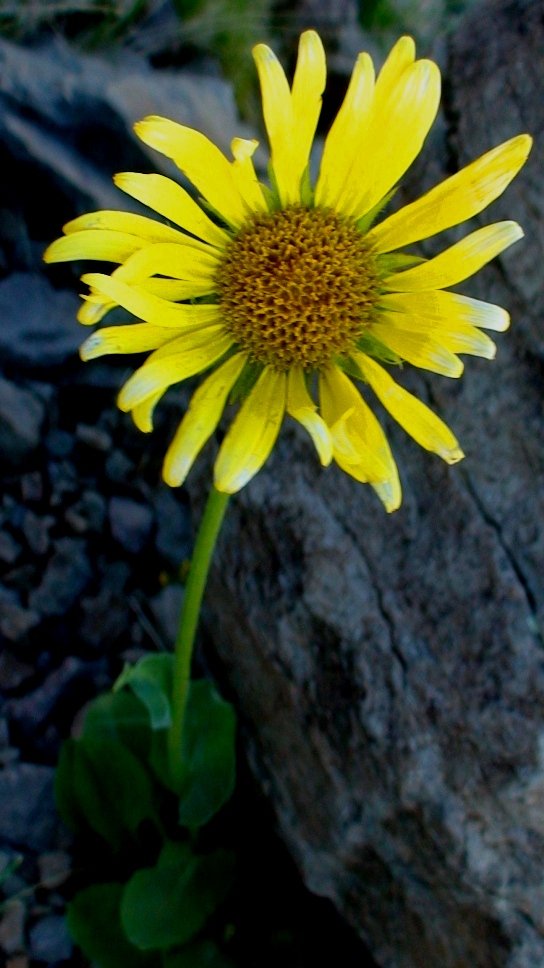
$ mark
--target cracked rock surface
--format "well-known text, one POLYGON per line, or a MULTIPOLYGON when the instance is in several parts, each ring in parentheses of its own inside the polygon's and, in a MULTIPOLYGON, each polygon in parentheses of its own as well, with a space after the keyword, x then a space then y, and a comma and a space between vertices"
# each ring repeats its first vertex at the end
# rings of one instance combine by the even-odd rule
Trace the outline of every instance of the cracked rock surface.
POLYGON ((404 371, 401 382, 437 408, 457 434, 467 455, 463 464, 449 468, 419 449, 382 415, 399 462, 404 494, 401 511, 386 517, 371 492, 333 468, 321 472, 304 434, 291 425, 260 475, 233 500, 207 594, 207 635, 243 718, 254 767, 275 806, 279 825, 311 889, 331 897, 368 943, 378 963, 389 968, 531 968, 544 963, 544 652, 541 634, 544 593, 543 251, 544 247, 544 8, 541 0, 512 0, 474 8, 445 49, 446 92, 442 124, 409 182, 407 200, 509 136, 528 129, 535 137, 535 150, 524 172, 478 224, 514 217, 528 236, 462 290, 510 308, 513 330, 498 337, 498 358, 492 363, 468 358, 460 382, 404 371))

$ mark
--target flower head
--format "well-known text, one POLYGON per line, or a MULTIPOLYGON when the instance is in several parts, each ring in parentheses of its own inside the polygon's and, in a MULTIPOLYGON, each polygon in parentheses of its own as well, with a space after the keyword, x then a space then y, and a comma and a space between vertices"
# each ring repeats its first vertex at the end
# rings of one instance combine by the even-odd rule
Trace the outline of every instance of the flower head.
POLYGON ((89 287, 78 317, 83 324, 96 324, 116 305, 130 311, 140 322, 99 328, 84 342, 80 352, 84 361, 109 353, 152 352, 122 388, 117 403, 145 433, 151 430, 154 407, 170 385, 206 371, 168 450, 163 471, 167 484, 180 486, 201 449, 214 432, 230 399, 240 406, 220 446, 214 469, 215 487, 230 494, 244 486, 268 459, 286 412, 308 430, 323 466, 333 461, 358 481, 371 483, 389 512, 400 505, 401 493, 397 470, 384 432, 354 381, 368 385, 387 410, 420 445, 452 464, 464 456, 453 434, 428 407, 396 383, 383 364, 407 363, 454 378, 463 372, 459 353, 493 358, 496 346, 482 330, 506 330, 510 318, 502 308, 448 291, 523 236, 516 222, 506 221, 479 228, 429 261, 402 251, 408 246, 473 217, 502 193, 527 159, 532 139, 524 134, 498 146, 403 209, 377 221, 398 182, 418 154, 438 111, 441 75, 433 61, 415 59, 415 43, 405 36, 395 45, 376 79, 369 54, 359 54, 343 104, 326 138, 317 182, 311 185, 308 161, 319 117, 326 72, 324 51, 318 35, 310 30, 302 35, 292 88, 272 50, 260 44, 254 50, 271 153, 270 188, 259 183, 252 160, 258 142, 234 138, 231 162, 202 133, 160 117, 146 117, 134 129, 143 142, 173 160, 205 200, 206 211, 178 184, 162 175, 125 173, 115 177, 118 187, 168 220, 169 225, 135 214, 102 210, 73 220, 45 254, 45 260, 100 259, 119 264, 110 275, 92 272, 81 278, 89 287))

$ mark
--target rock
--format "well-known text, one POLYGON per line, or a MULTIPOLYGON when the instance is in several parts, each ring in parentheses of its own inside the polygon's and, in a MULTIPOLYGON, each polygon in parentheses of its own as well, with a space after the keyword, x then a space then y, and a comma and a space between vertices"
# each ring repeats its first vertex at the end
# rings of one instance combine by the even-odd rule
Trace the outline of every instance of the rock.
POLYGON ((6 693, 18 689, 25 682, 34 676, 34 670, 32 666, 27 663, 20 662, 12 653, 4 649, 0 653, 0 691, 6 693))
POLYGON ((108 457, 105 464, 105 471, 108 478, 115 483, 124 483, 128 481, 134 473, 135 469, 135 465, 121 450, 115 449, 108 457))
POLYGON ((25 904, 20 900, 14 899, 8 901, 3 908, 0 921, 0 947, 7 956, 12 955, 24 948, 24 930, 26 911, 25 904))
POLYGON ((82 679, 88 671, 88 665, 76 657, 68 656, 58 668, 48 675, 42 684, 30 693, 21 698, 9 700, 9 712, 12 720, 16 722, 28 736, 46 723, 60 701, 76 680, 82 679))
POLYGON ((154 517, 151 509, 129 498, 119 497, 112 497, 109 503, 108 514, 112 536, 117 541, 128 551, 135 554, 141 552, 147 543, 152 529, 154 517))
POLYGON ((85 543, 81 539, 61 538, 55 542, 55 551, 48 564, 39 587, 29 594, 29 603, 32 609, 45 616, 57 616, 64 615, 80 596, 88 584, 92 576, 91 567, 85 549, 85 543))
POLYGON ((172 646, 176 637, 180 618, 184 594, 184 589, 178 584, 173 583, 165 586, 159 593, 150 600, 151 608, 159 626, 161 632, 168 646, 172 646))
POLYGON ((13 643, 18 641, 39 624, 40 616, 34 609, 23 607, 19 595, 14 589, 10 589, 0 586, 0 634, 13 643))
POLYGON ((155 541, 156 549, 168 562, 174 569, 179 569, 183 561, 191 557, 192 549, 192 528, 189 507, 177 501, 171 489, 162 487, 158 492, 154 502, 157 521, 157 531, 155 541))
POLYGON ((40 556, 44 555, 48 551, 50 544, 49 531, 56 522, 54 517, 50 515, 39 516, 30 510, 26 510, 21 525, 21 530, 31 551, 35 555, 40 556))
POLYGON ((21 475, 21 497, 24 503, 36 503, 41 501, 43 496, 43 482, 41 474, 37 470, 21 475))
MULTIPOLYGON (((489 267, 467 287, 470 294, 510 308, 513 332, 499 336, 495 362, 467 360, 463 379, 455 382, 405 369, 397 379, 432 404, 459 436, 468 457, 459 467, 446 468, 385 421, 405 489, 403 507, 392 516, 385 515, 371 492, 335 468, 321 469, 302 431, 287 426, 264 470, 231 501, 206 593, 206 633, 243 723, 252 765, 275 808, 278 824, 310 889, 331 899, 369 945, 379 965, 391 968, 533 968, 544 963, 544 666, 541 628, 544 616, 544 429, 542 418, 544 207, 544 61, 544 25, 541 0, 477 4, 449 43, 445 130, 411 178, 414 195, 506 138, 528 129, 537 135, 535 153, 513 186, 477 222, 484 225, 505 217, 520 220, 527 240, 489 267)), ((196 499, 205 488, 191 476, 187 484, 196 499)))
POLYGON ((21 546, 18 544, 10 533, 3 530, 0 533, 0 560, 6 564, 13 564, 19 556, 22 550, 21 546))
POLYGON ((55 889, 65 882, 70 875, 72 864, 71 856, 65 851, 46 852, 38 857, 38 867, 41 885, 49 890, 55 889))
POLYGON ((85 444, 92 449, 108 454, 112 447, 112 440, 110 434, 101 428, 79 423, 76 428, 76 439, 85 444))
POLYGON ((13 847, 27 849, 41 853, 54 848, 60 829, 55 807, 53 791, 54 771, 52 767, 26 763, 22 763, 0 770, 0 840, 13 847))
POLYGON ((29 930, 29 948, 31 957, 38 961, 45 962, 50 964, 65 961, 71 957, 73 949, 73 943, 68 933, 64 916, 52 914, 38 920, 29 930))
POLYGON ((107 509, 105 500, 99 493, 88 490, 84 491, 79 501, 66 511, 64 516, 67 523, 79 533, 83 533, 89 530, 98 532, 102 531, 106 516, 107 509))
POLYGON ((4 321, 0 331, 0 355, 4 362, 16 365, 22 369, 48 368, 62 363, 72 356, 76 355, 81 341, 81 333, 75 318, 79 305, 79 300, 75 293, 56 290, 43 275, 15 272, 0 282, 0 317, 4 321))
MULTIPOLYGON (((1 377, 0 378, 0 452, 3 458, 15 464, 21 463, 35 451, 40 441, 40 433, 45 414, 43 404, 30 392, 1 377)), ((11 319, 2 313, 2 282, 0 282, 0 316, 3 320, 3 324, 0 328, 0 354, 5 353, 2 344, 2 332, 6 341, 11 332, 11 319)), ((22 292, 18 296, 21 303, 22 292)))
POLYGON ((84 615, 80 630, 81 638, 95 649, 104 644, 110 648, 126 631, 129 625, 130 615, 130 609, 124 589, 131 573, 129 565, 125 562, 114 562, 109 565, 103 578, 99 592, 96 597, 82 599, 81 606, 84 615))
POLYGON ((74 437, 69 433, 57 428, 52 428, 46 435, 44 442, 46 449, 51 456, 55 458, 66 458, 71 452, 74 445, 74 437))

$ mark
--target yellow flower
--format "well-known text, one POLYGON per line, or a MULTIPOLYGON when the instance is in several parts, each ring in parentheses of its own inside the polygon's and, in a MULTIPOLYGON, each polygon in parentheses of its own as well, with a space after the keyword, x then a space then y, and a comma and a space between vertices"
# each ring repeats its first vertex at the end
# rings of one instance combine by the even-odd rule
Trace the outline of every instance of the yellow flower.
POLYGON ((387 410, 420 445, 453 464, 464 456, 453 434, 430 409, 396 383, 380 363, 407 363, 451 377, 461 376, 460 352, 493 359, 496 347, 482 329, 505 331, 510 320, 503 308, 446 291, 478 270, 524 234, 516 222, 504 221, 476 230, 432 259, 424 260, 399 250, 473 217, 502 193, 527 159, 532 139, 523 134, 493 149, 410 205, 375 223, 397 183, 418 154, 438 111, 441 75, 433 61, 415 59, 415 43, 405 36, 395 45, 376 79, 369 54, 360 53, 343 103, 326 139, 316 185, 309 178, 309 158, 319 116, 326 73, 324 50, 316 32, 303 33, 292 89, 273 51, 261 44, 254 49, 271 152, 270 189, 258 183, 252 160, 258 142, 234 138, 231 162, 201 133, 160 117, 147 117, 134 129, 143 142, 172 159, 205 200, 206 211, 178 184, 160 174, 117 174, 118 187, 169 221, 169 225, 135 214, 102 210, 73 220, 45 254, 46 262, 96 258, 120 264, 111 274, 90 273, 81 277, 90 289, 77 318, 84 324, 97 324, 113 306, 122 306, 141 321, 99 329, 84 342, 80 354, 85 361, 105 354, 153 351, 122 388, 117 403, 145 433, 151 430, 154 407, 170 385, 208 370, 167 452, 163 473, 168 485, 181 485, 201 448, 215 431, 228 400, 241 403, 220 447, 213 472, 216 489, 231 494, 244 486, 268 459, 286 412, 308 430, 323 466, 334 460, 353 478, 372 485, 389 512, 399 507, 402 496, 397 471, 385 434, 353 380, 368 384, 387 410))

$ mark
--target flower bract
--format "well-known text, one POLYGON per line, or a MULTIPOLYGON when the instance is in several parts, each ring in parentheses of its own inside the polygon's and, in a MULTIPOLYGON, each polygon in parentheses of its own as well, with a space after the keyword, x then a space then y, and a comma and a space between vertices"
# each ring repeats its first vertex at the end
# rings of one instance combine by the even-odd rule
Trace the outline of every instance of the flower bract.
POLYGON ((317 178, 312 182, 309 165, 326 79, 325 54, 317 33, 302 33, 292 87, 272 49, 260 44, 254 50, 270 147, 270 186, 260 184, 253 164, 256 140, 233 139, 231 161, 200 132, 161 117, 147 117, 134 128, 142 142, 173 160, 203 201, 199 203, 177 182, 159 174, 121 173, 114 178, 118 187, 167 221, 126 212, 100 211, 74 219, 45 253, 45 261, 102 260, 118 265, 110 274, 91 272, 81 278, 90 287, 77 318, 85 325, 99 324, 112 308, 121 306, 139 321, 99 328, 84 341, 80 354, 85 361, 107 354, 150 353, 121 389, 117 403, 145 433, 152 430, 153 410, 169 386, 200 373, 204 376, 166 453, 163 474, 168 485, 180 485, 231 402, 238 408, 222 441, 214 467, 214 486, 227 494, 239 490, 259 471, 271 453, 286 414, 306 428, 323 466, 334 461, 358 482, 370 483, 389 512, 400 506, 401 491, 397 469, 386 437, 365 396, 369 391, 420 445, 452 464, 464 457, 456 438, 440 418, 391 377, 391 366, 405 363, 452 378, 462 375, 461 353, 493 359, 496 347, 484 330, 505 331, 510 318, 503 308, 450 291, 521 237, 522 229, 511 220, 480 227, 429 260, 408 251, 412 245, 474 217, 502 193, 526 160, 532 139, 523 134, 499 145, 404 208, 384 216, 383 212, 397 184, 420 151, 435 118, 440 102, 440 73, 434 62, 416 58, 414 41, 403 36, 393 48, 377 77, 369 54, 359 55, 342 105, 326 137, 317 178))

